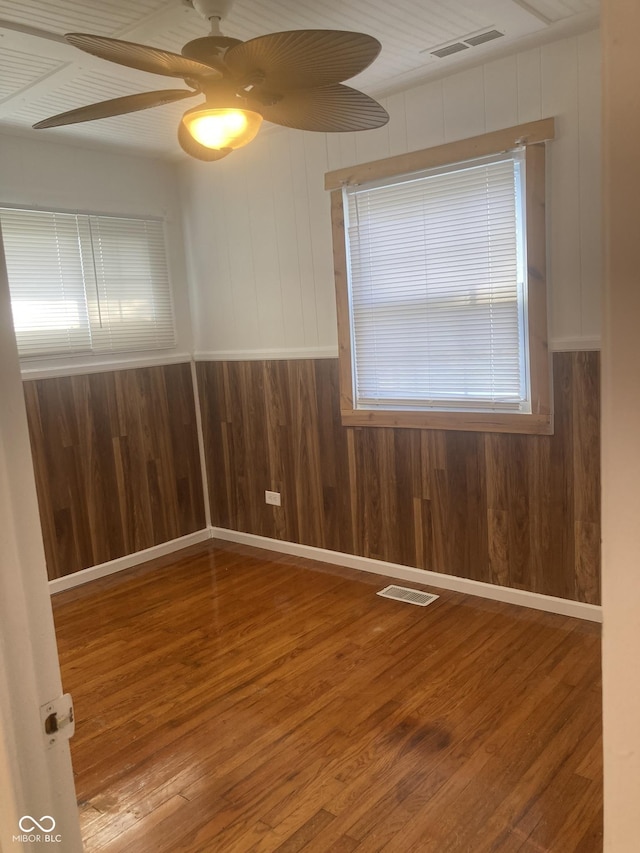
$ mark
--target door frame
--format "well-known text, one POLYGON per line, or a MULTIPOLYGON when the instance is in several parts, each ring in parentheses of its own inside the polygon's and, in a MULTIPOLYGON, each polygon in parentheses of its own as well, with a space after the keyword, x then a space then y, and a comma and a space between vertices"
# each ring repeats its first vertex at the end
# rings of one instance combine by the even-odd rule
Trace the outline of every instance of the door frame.
POLYGON ((6 266, 0 233, 0 791, 0 851, 63 850, 67 853, 81 853, 82 845, 69 745, 65 736, 47 737, 41 719, 40 707, 62 696, 62 685, 42 538, 19 361, 13 326, 6 266), (26 819, 26 815, 42 823, 42 830, 26 819), (56 826, 50 830, 52 818, 56 826))

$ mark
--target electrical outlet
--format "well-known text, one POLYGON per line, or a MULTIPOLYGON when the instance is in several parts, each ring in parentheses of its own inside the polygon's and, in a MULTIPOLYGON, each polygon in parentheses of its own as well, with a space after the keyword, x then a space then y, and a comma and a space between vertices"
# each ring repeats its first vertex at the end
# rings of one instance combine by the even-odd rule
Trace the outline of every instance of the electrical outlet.
POLYGON ((265 490, 265 502, 270 505, 277 506, 281 506, 281 496, 279 492, 265 490))

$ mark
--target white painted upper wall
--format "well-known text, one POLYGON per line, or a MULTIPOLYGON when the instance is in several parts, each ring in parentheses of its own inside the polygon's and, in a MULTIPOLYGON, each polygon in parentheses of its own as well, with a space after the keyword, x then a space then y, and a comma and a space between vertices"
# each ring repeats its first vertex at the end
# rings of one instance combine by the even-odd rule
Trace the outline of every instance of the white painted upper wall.
POLYGON ((391 116, 390 124, 378 130, 353 134, 318 134, 278 129, 265 133, 249 146, 216 163, 184 162, 181 167, 187 260, 192 296, 196 352, 232 357, 334 353, 337 345, 329 198, 323 188, 326 171, 423 148, 555 115, 557 138, 548 148, 548 200, 551 346, 557 349, 578 349, 599 346, 602 273, 600 130, 600 48, 597 30, 487 63, 392 95, 383 101, 391 116))
MULTIPOLYGON (((0 204, 128 216, 161 216, 166 222, 168 264, 173 287, 177 343, 175 349, 159 351, 162 357, 172 354, 191 352, 193 345, 186 273, 177 168, 174 163, 131 155, 9 135, 0 135, 0 204)), ((91 356, 34 361, 30 366, 42 365, 51 368, 91 363, 91 356)), ((127 361, 149 353, 102 354, 92 361, 115 363, 127 361)))

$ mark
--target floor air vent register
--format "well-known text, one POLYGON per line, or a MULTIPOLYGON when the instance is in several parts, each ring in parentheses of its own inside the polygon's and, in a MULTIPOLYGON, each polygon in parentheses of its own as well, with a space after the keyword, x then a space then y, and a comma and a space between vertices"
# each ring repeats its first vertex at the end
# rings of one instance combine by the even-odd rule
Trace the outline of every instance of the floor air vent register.
POLYGON ((420 606, 426 606, 438 599, 438 595, 427 593, 420 590, 413 589, 394 585, 390 585, 377 592, 379 596, 420 606))

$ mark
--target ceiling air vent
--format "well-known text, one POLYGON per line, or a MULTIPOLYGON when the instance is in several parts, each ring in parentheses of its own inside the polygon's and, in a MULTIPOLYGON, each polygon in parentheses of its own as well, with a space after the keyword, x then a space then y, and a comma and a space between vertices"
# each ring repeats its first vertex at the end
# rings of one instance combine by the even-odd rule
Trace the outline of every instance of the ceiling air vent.
POLYGON ((501 37, 505 34, 495 29, 493 29, 476 35, 474 35, 464 39, 465 43, 473 47, 477 46, 501 37))
POLYGON ((458 42, 451 44, 433 51, 431 51, 431 54, 439 58, 443 58, 467 49, 469 46, 461 42, 458 42))
POLYGON ((460 52, 466 50, 471 47, 476 47, 504 36, 504 33, 492 27, 491 29, 480 32, 471 33, 464 36, 452 43, 439 46, 433 49, 428 49, 422 52, 427 52, 431 55, 440 58, 444 58, 460 52))

